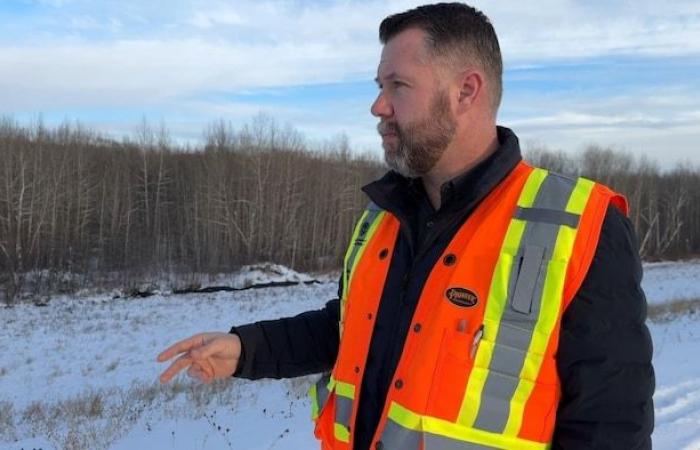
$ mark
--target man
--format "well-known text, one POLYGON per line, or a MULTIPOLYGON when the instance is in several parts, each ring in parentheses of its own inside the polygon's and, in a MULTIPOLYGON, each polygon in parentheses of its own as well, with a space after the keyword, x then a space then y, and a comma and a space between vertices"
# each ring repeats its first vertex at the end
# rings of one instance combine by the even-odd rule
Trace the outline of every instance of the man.
POLYGON ((234 327, 230 333, 203 333, 177 343, 158 356, 160 362, 182 354, 160 377, 165 383, 182 369, 204 382, 232 375, 249 379, 290 377, 319 372, 327 373, 312 389, 317 434, 323 449, 365 449, 588 448, 633 449, 651 447, 654 379, 639 256, 623 198, 605 187, 583 179, 573 180, 523 164, 516 135, 495 123, 501 96, 502 61, 496 35, 487 17, 463 3, 426 5, 385 19, 380 26, 380 40, 384 45, 376 79, 380 92, 370 111, 376 116, 390 173, 363 189, 372 201, 356 227, 346 258, 338 297, 321 310, 306 312, 295 317, 234 327))

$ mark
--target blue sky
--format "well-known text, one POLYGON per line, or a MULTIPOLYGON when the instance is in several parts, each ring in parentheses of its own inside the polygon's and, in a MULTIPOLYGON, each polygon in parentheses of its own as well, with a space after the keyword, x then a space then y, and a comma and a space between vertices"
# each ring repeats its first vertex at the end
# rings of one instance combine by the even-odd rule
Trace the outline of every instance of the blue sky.
MULTIPOLYGON (((377 25, 385 15, 415 6, 421 2, 399 0, 235 1, 153 0, 149 2, 128 0, 0 0, 0 114, 26 123, 40 116, 47 124, 75 121, 117 137, 133 134, 142 119, 166 126, 175 140, 199 140, 207 125, 220 118, 231 122, 236 129, 263 112, 282 124, 290 124, 312 141, 322 141, 345 133, 354 149, 382 154, 369 107, 377 91, 373 80, 381 47, 377 39, 377 25)), ((535 2, 474 1, 492 20, 499 36, 505 61, 505 92, 498 123, 514 128, 525 148, 542 146, 574 153, 593 143, 651 156, 667 168, 688 160, 700 165, 700 3, 696 0, 670 0, 661 5, 658 0, 614 1, 539 0, 535 2)))

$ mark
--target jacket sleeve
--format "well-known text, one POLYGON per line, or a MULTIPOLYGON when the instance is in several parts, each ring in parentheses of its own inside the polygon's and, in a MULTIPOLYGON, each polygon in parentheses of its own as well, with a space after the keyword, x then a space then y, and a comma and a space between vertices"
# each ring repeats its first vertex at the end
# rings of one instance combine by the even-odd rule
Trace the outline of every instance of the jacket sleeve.
POLYGON ((652 343, 646 323, 646 299, 641 287, 642 270, 635 233, 629 220, 614 207, 610 207, 605 217, 598 246, 590 269, 579 291, 563 316, 557 361, 562 387, 562 395, 558 409, 553 444, 553 449, 651 449, 651 436, 654 417, 652 398, 655 382, 652 364, 652 343))
POLYGON ((230 332, 239 335, 242 345, 242 354, 234 376, 249 379, 272 378, 288 378, 326 371, 331 369, 336 360, 339 344, 339 332, 338 328, 340 303, 337 298, 326 303, 325 307, 319 310, 308 311, 293 317, 264 321, 233 327, 230 332))

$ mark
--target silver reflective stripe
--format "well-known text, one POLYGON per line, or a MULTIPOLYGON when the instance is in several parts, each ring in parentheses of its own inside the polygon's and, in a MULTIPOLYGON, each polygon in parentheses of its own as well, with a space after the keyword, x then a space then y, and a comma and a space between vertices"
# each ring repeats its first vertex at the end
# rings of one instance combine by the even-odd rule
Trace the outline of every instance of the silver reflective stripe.
POLYGON ((381 438, 382 444, 382 448, 386 450, 489 450, 494 448, 473 443, 450 438, 430 433, 413 430, 403 427, 392 420, 388 419, 381 438), (421 448, 421 441, 423 445, 421 448))
POLYGON ((528 208, 518 207, 515 214, 515 218, 532 222, 543 222, 560 225, 565 225, 573 228, 577 227, 580 219, 580 215, 565 211, 542 208, 528 208))
POLYGON ((346 291, 349 287, 351 274, 356 259, 360 250, 366 242, 366 235, 371 226, 383 210, 371 201, 366 208, 367 215, 364 221, 360 226, 360 229, 357 237, 352 244, 352 248, 344 269, 346 273, 346 278, 348 286, 343 286, 346 291))
MULTIPOLYGON (((507 423, 510 410, 510 401, 516 390, 532 336, 541 307, 542 293, 546 271, 542 269, 550 259, 561 224, 544 221, 532 221, 528 220, 511 270, 507 304, 501 320, 488 373, 474 427, 496 433, 502 433, 507 423)), ((576 184, 575 180, 548 173, 537 194, 533 206, 535 210, 565 211, 567 203, 576 184)))
POLYGON ((335 399, 336 403, 335 408, 335 422, 344 426, 349 430, 350 426, 350 422, 352 414, 353 401, 350 399, 337 394, 337 391, 335 399))
POLYGON ((326 403, 328 399, 329 395, 328 384, 330 380, 330 374, 323 374, 321 378, 316 382, 316 391, 318 407, 319 414, 323 407, 326 403))
POLYGON ((474 443, 462 441, 428 433, 424 433, 424 450, 493 450, 495 447, 486 446, 474 443))
POLYGON ((413 430, 403 427, 397 423, 390 419, 389 418, 383 431, 381 440, 383 444, 382 448, 386 450, 392 450, 396 449, 407 450, 420 450, 420 446, 422 439, 422 433, 418 431, 413 430))

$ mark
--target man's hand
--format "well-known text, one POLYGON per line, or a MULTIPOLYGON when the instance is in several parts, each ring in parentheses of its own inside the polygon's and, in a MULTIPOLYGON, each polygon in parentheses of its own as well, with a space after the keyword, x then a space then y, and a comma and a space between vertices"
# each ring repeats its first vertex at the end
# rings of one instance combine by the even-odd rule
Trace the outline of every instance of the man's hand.
POLYGON ((177 373, 188 367, 188 375, 205 383, 209 383, 216 379, 230 377, 236 370, 241 352, 241 341, 237 335, 228 333, 214 332, 197 334, 174 344, 158 355, 157 362, 164 362, 176 356, 180 355, 160 376, 160 383, 168 383, 177 373))

